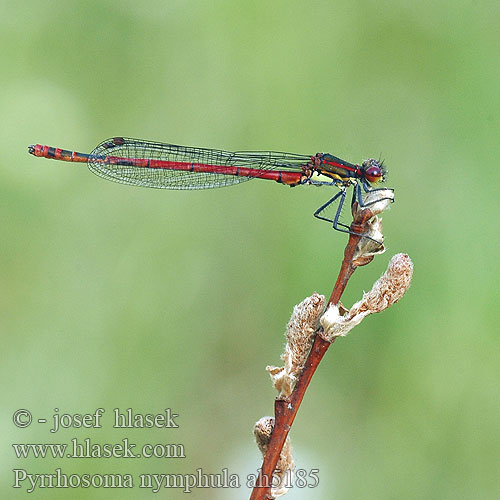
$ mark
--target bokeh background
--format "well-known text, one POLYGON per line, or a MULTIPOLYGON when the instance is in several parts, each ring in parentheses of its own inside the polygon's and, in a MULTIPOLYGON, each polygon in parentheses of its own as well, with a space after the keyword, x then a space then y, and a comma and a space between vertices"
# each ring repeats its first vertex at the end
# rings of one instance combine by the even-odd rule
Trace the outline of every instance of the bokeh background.
MULTIPOLYGON (((2 498, 25 498, 28 482, 13 490, 14 468, 34 473, 98 474, 115 473, 220 473, 225 467, 244 481, 262 462, 251 435, 254 421, 272 413, 274 393, 264 366, 279 363, 284 330, 293 306, 314 291, 330 294, 347 239, 312 217, 312 212, 332 195, 331 189, 307 187, 292 189, 262 180, 219 190, 182 192, 135 188, 100 180, 83 166, 29 157, 26 146, 38 142, 88 153, 105 138, 121 135, 202 147, 291 151, 306 154, 326 151, 356 163, 371 156, 384 158, 397 201, 384 218, 387 253, 353 276, 342 302, 352 305, 384 270, 392 253, 407 252, 416 266, 411 290, 400 303, 377 317, 371 317, 328 352, 312 382, 291 432, 297 469, 319 469, 319 487, 291 490, 289 499, 494 499, 500 492, 499 300, 498 223, 500 89, 499 2, 303 1, 93 1, 8 2, 1 1, 0 244, 2 498), (185 459, 15 459, 12 443, 66 443, 74 437, 100 443, 183 443, 185 459), (99 406, 106 410, 102 429, 66 429, 50 434, 48 424, 18 429, 11 423, 14 410, 28 408, 36 419, 59 413, 93 413, 99 406), (178 413, 178 429, 112 430, 110 413, 117 407, 143 413, 160 413, 167 407, 178 413)), ((135 489, 37 489, 34 498, 109 499, 185 498, 181 490, 164 490, 135 489)), ((249 489, 194 490, 189 498, 248 499, 249 489)))

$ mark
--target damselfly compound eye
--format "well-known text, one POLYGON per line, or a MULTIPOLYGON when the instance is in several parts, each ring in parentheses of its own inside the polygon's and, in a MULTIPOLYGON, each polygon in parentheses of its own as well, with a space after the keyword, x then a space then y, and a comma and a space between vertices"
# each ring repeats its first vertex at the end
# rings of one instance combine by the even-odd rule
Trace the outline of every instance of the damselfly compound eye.
POLYGON ((371 183, 376 183, 383 179, 383 171, 378 161, 371 159, 373 160, 368 160, 364 162, 365 170, 364 169, 365 178, 371 183))

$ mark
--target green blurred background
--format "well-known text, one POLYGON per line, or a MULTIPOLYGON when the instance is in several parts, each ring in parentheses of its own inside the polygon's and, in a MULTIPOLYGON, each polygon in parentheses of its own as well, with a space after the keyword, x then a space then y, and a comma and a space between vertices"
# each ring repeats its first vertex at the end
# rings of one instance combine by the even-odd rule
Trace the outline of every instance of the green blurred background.
MULTIPOLYGON (((314 291, 330 294, 347 239, 312 217, 312 212, 332 195, 331 188, 288 188, 264 181, 218 190, 183 192, 135 188, 103 181, 81 166, 33 158, 26 153, 27 144, 40 143, 89 153, 104 138, 121 135, 202 147, 291 151, 304 154, 326 151, 354 162, 381 156, 389 167, 389 186, 395 188, 396 202, 383 218, 387 252, 353 276, 342 302, 352 305, 384 270, 392 253, 407 252, 415 264, 413 285, 403 300, 385 313, 370 318, 328 352, 312 382, 291 433, 297 469, 319 469, 320 485, 313 489, 294 488, 287 498, 342 499, 494 499, 500 492, 500 443, 498 258, 499 230, 496 215, 499 183, 500 33, 499 2, 293 1, 97 1, 3 2, 1 21, 0 163, 2 398, 2 498, 25 498, 28 485, 13 490, 14 467, 32 473, 133 473, 219 473, 224 467, 244 479, 262 463, 251 434, 254 421, 272 413, 274 393, 264 366, 279 363, 284 329, 293 306, 314 291), (12 443, 64 443, 75 437, 100 442, 183 443, 185 459, 15 460, 12 443), (15 429, 11 416, 16 409, 28 408, 36 419, 59 413, 93 413, 98 406, 107 410, 102 429, 49 431, 49 424, 15 429), (112 430, 110 416, 114 407, 156 414, 169 407, 178 414, 179 429, 112 430)), ((109 499, 185 498, 183 491, 162 489, 158 494, 137 487, 132 490, 78 489, 37 489, 34 498, 109 499)), ((248 488, 193 491, 189 498, 248 499, 248 488)))

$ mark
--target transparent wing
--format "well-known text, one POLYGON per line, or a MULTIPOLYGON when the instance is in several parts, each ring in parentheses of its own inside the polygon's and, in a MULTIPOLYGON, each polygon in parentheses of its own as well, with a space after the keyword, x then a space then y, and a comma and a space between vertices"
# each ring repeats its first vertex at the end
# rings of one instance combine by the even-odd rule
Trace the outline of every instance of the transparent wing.
POLYGON ((257 177, 259 171, 276 169, 297 172, 310 161, 310 156, 275 152, 231 152, 220 150, 180 146, 136 139, 117 137, 103 142, 95 148, 90 157, 88 163, 90 170, 102 177, 118 182, 140 186, 171 189, 200 189, 220 187, 236 184, 257 177), (239 169, 249 169, 244 176, 239 169))

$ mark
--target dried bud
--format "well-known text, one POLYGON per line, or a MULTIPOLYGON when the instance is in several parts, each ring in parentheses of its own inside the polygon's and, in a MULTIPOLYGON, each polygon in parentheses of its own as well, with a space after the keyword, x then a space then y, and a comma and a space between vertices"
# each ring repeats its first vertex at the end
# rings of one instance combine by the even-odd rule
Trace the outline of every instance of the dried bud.
POLYGON ((377 215, 381 213, 387 209, 394 200, 394 193, 392 189, 386 188, 376 189, 367 192, 363 199, 364 207, 358 206, 356 208, 356 213, 352 214, 355 216, 358 212, 363 210, 367 207, 369 207, 373 215, 377 215))
POLYGON ((279 397, 284 398, 288 397, 293 390, 298 376, 303 368, 313 341, 313 336, 318 324, 319 318, 323 310, 325 300, 324 296, 314 293, 312 296, 307 298, 295 307, 288 325, 286 333, 287 342, 284 352, 281 357, 284 362, 284 367, 267 366, 266 368, 270 375, 275 388, 280 392, 279 397))
MULTIPOLYGON (((292 478, 289 476, 293 473, 294 467, 294 462, 291 450, 290 440, 288 435, 282 449, 280 455, 272 480, 271 495, 275 498, 286 494, 288 490, 287 484, 291 484, 292 478)), ((254 425, 254 434, 258 446, 264 459, 268 449, 275 421, 273 417, 263 417, 254 425)))
POLYGON ((364 208, 356 204, 353 207, 353 214, 354 218, 359 217, 363 211, 369 209, 372 215, 371 219, 365 223, 365 228, 364 237, 359 242, 353 257, 353 263, 357 266, 365 265, 371 261, 374 255, 384 253, 385 249, 383 244, 384 238, 382 231, 382 219, 376 216, 386 210, 394 200, 394 193, 392 189, 376 189, 378 190, 369 191, 364 198, 364 208))
POLYGON ((397 302, 401 299, 408 289, 411 282, 413 271, 413 265, 411 260, 407 254, 395 254, 389 263, 386 271, 374 284, 370 292, 365 293, 362 300, 353 305, 349 313, 351 315, 357 314, 366 310, 373 312, 380 312, 397 302))
POLYGON ((341 313, 338 306, 334 305, 330 305, 320 321, 324 331, 323 335, 326 340, 332 341, 335 337, 347 335, 352 328, 357 325, 369 314, 380 312, 400 300, 410 286, 413 270, 413 265, 408 255, 404 254, 397 254, 392 258, 384 275, 375 282, 370 292, 364 294, 362 299, 358 302, 346 313, 341 313))
POLYGON ((364 224, 366 231, 362 234, 367 237, 361 238, 356 247, 353 257, 353 264, 356 266, 364 265, 372 261, 374 255, 381 254, 386 251, 384 244, 383 246, 384 237, 382 231, 382 219, 376 216, 374 216, 364 224))
MULTIPOLYGON (((290 370, 294 373, 299 373, 303 367, 313 341, 313 335, 317 328, 320 315, 323 312, 325 297, 315 292, 312 296, 305 299, 295 307, 287 327, 286 335, 287 341, 287 346, 289 349, 289 360, 290 370)), ((281 358, 286 361, 284 354, 281 358)))
POLYGON ((267 416, 261 418, 255 423, 254 428, 254 434, 258 447, 264 457, 266 455, 274 426, 274 417, 267 416))

